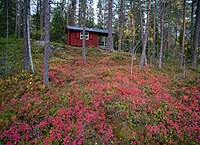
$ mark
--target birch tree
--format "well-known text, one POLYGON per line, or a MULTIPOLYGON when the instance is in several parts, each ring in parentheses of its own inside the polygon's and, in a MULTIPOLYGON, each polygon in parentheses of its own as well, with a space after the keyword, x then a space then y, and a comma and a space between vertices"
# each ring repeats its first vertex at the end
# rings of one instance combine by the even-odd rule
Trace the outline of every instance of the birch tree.
POLYGON ((30 66, 31 66, 32 73, 34 73, 34 67, 33 63, 31 50, 30 39, 30 0, 26 0, 25 2, 24 0, 24 65, 26 70, 29 70, 30 66))
POLYGON ((27 5, 27 40, 28 50, 29 56, 29 60, 31 67, 32 73, 34 73, 34 66, 32 58, 32 55, 30 41, 30 0, 27 0, 28 4, 27 5))
POLYGON ((159 58, 159 62, 158 66, 161 70, 162 65, 163 51, 163 43, 164 39, 163 41, 164 37, 164 21, 165 7, 166 1, 164 1, 166 0, 162 1, 159 3, 160 13, 160 49, 159 58))
POLYGON ((129 15, 130 23, 130 36, 129 37, 130 41, 130 45, 129 52, 130 50, 133 54, 134 53, 134 49, 133 49, 135 42, 135 10, 133 4, 133 0, 130 0, 130 11, 129 15))
MULTIPOLYGON (((143 33, 143 38, 141 39, 143 39, 142 43, 143 41, 143 46, 141 58, 140 63, 140 68, 142 68, 147 58, 146 57, 146 52, 147 40, 148 34, 149 22, 150 14, 151 2, 152 1, 148 0, 148 6, 147 19, 145 29, 145 33, 143 33)), ((140 7, 140 12, 141 10, 141 6, 140 7)), ((142 30, 144 29, 142 28, 141 28, 142 30)), ((141 2, 139 3, 141 4, 141 2)))
POLYGON ((183 12, 183 21, 182 32, 183 30, 182 35, 182 41, 181 46, 180 61, 180 68, 182 69, 183 68, 184 56, 184 52, 185 46, 184 48, 185 42, 185 35, 186 23, 185 18, 186 20, 186 0, 184 0, 184 4, 183 7, 184 5, 183 12))

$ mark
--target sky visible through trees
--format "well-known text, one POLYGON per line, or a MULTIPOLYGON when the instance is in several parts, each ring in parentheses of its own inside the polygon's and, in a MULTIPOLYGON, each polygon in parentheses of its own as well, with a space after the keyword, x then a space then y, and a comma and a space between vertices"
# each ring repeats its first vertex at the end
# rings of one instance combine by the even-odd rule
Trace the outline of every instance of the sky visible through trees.
MULTIPOLYGON (((97 8, 97 4, 98 0, 93 0, 93 6, 95 14, 94 12, 95 15, 94 16, 95 20, 94 18, 96 24, 97 22, 97 12, 96 14, 97 8)), ((34 5, 32 5, 31 10, 31 12, 33 15, 36 9, 36 6, 34 5)), ((58 0, 54 2, 58 3, 61 2, 59 1, 61 0, 58 0)), ((55 7, 53 4, 52 7, 55 7)), ((33 1, 35 0, 30 0, 33 1)))

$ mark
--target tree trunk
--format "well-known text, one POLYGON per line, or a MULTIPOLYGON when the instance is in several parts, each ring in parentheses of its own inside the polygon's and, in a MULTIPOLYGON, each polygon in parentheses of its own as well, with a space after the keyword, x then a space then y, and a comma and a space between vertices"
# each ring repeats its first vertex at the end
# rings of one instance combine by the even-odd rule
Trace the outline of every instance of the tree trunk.
POLYGON ((83 62, 86 63, 86 40, 85 35, 86 21, 86 2, 87 1, 83 0, 82 4, 83 2, 83 43, 82 41, 83 44, 82 57, 83 62))
POLYGON ((154 0, 154 12, 153 25, 153 45, 152 56, 152 60, 156 59, 155 58, 156 42, 156 0, 154 0))
POLYGON ((191 44, 191 48, 193 48, 194 40, 193 38, 194 34, 194 23, 193 25, 194 21, 194 6, 195 0, 192 0, 191 9, 191 31, 190 38, 191 44))
POLYGON ((147 64, 146 52, 147 40, 148 34, 149 22, 150 14, 151 2, 152 1, 148 0, 148 6, 147 19, 145 28, 145 32, 143 40, 143 45, 142 54, 140 62, 140 68, 142 68, 145 62, 147 64))
POLYGON ((168 39, 167 42, 167 58, 170 59, 170 55, 171 43, 171 33, 170 28, 171 30, 170 23, 168 23, 168 28, 167 33, 168 37, 167 35, 168 39))
POLYGON ((8 5, 9 1, 7 0, 6 3, 6 72, 8 72, 8 24, 9 26, 8 19, 8 5))
POLYGON ((131 0, 130 3, 130 10, 131 8, 130 12, 131 10, 130 19, 130 33, 131 31, 130 38, 130 46, 129 51, 132 52, 135 50, 133 49, 135 44, 135 39, 134 41, 135 37, 135 22, 134 18, 135 16, 135 12, 133 4, 133 0, 131 0))
POLYGON ((140 20, 140 25, 141 37, 142 45, 144 45, 144 36, 143 23, 143 16, 142 7, 141 0, 139 0, 139 6, 140 20))
POLYGON ((120 1, 119 16, 119 26, 118 31, 119 29, 118 34, 118 50, 121 51, 122 47, 122 38, 123 30, 122 32, 123 28, 123 24, 122 26, 123 22, 123 0, 120 1))
POLYGON ((27 0, 27 4, 28 2, 27 7, 27 41, 29 56, 29 60, 31 67, 32 73, 34 73, 34 67, 32 57, 31 47, 30 42, 30 0, 27 0))
POLYGON ((181 46, 180 61, 180 67, 182 70, 183 66, 184 56, 184 51, 185 37, 186 22, 185 20, 186 16, 186 0, 184 0, 184 4, 183 15, 183 26, 182 30, 183 28, 182 42, 181 46))
POLYGON ((18 28, 18 38, 21 38, 21 18, 22 20, 21 16, 22 18, 21 13, 21 0, 19 0, 19 18, 18 23, 19 21, 18 28))
POLYGON ((161 32, 160 36, 161 34, 160 38, 161 36, 160 40, 161 38, 160 43, 160 47, 159 62, 159 67, 161 70, 162 64, 163 50, 163 41, 164 35, 163 37, 164 33, 163 30, 164 32, 164 16, 165 6, 164 2, 160 4, 162 5, 160 9, 161 9, 161 13, 160 16, 161 14, 160 19, 160 30, 161 31, 160 34, 161 32))
POLYGON ((195 68, 197 68, 198 55, 199 51, 198 46, 199 40, 200 26, 200 1, 198 0, 197 4, 196 17, 195 28, 194 39, 194 43, 193 58, 192 67, 195 68))
POLYGON ((134 17, 135 17, 133 5, 133 0, 130 0, 130 10, 131 8, 130 13, 130 31, 131 33, 129 37, 130 39, 130 45, 129 52, 133 52, 135 50, 133 50, 135 43, 135 39, 134 41, 135 37, 134 35, 135 33, 135 24, 134 17))
POLYGON ((28 45, 27 41, 28 43, 27 28, 27 7, 28 3, 27 0, 25 0, 24 3, 24 19, 23 17, 24 23, 23 22, 24 26, 23 27, 24 31, 24 66, 25 70, 28 70, 29 68, 29 56, 28 45))
POLYGON ((107 1, 109 2, 108 5, 108 45, 109 49, 111 52, 114 51, 113 46, 112 31, 112 0, 107 1))
POLYGON ((177 40, 178 36, 177 37, 178 33, 177 35, 178 31, 178 27, 176 23, 175 30, 175 36, 174 47, 173 45, 174 48, 172 57, 174 58, 175 56, 177 44, 177 40))
POLYGON ((45 32, 44 31, 45 15, 45 9, 46 9, 44 5, 44 0, 40 0, 40 27, 41 31, 40 40, 43 41, 45 36, 44 35, 45 32))
POLYGON ((44 81, 43 81, 45 85, 47 85, 49 81, 49 56, 50 40, 50 15, 49 0, 43 0, 43 5, 45 9, 43 9, 45 13, 45 17, 44 38, 45 43, 44 54, 44 81))
POLYGON ((15 34, 17 37, 18 29, 18 24, 19 26, 18 17, 18 10, 19 12, 18 5, 18 0, 16 0, 16 12, 15 16, 16 14, 15 22, 16 20, 15 29, 15 34))

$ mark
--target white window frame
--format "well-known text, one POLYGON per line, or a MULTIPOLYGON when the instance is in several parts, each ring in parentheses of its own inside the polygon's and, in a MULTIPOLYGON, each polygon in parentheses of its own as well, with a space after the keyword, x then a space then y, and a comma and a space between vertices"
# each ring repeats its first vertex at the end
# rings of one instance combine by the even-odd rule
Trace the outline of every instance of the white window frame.
MULTIPOLYGON (((85 32, 85 40, 89 40, 89 32, 85 32)), ((83 39, 83 32, 80 32, 80 39, 83 39)))

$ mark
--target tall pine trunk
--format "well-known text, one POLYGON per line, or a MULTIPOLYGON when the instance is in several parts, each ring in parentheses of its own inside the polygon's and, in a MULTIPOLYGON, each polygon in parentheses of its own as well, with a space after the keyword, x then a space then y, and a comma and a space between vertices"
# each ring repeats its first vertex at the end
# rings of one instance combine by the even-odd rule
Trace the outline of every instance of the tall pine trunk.
POLYGON ((200 24, 200 0, 198 0, 197 4, 196 17, 195 26, 194 41, 193 57, 192 67, 195 68, 197 68, 198 54, 199 56, 198 52, 199 53, 198 43, 199 43, 200 24))
POLYGON ((168 37, 167 40, 167 58, 170 59, 170 55, 171 43, 171 26, 170 28, 171 24, 169 23, 168 22, 167 36, 168 37))
POLYGON ((23 25, 24 29, 23 27, 24 31, 24 66, 25 70, 28 70, 30 66, 29 65, 29 58, 28 43, 27 28, 27 6, 28 8, 27 4, 28 6, 28 1, 26 0, 24 2, 24 19, 23 17, 24 24, 23 22, 24 26, 23 25))
POLYGON ((85 64, 86 62, 86 40, 85 36, 86 22, 86 0, 83 0, 82 5, 83 3, 83 40, 82 45, 83 43, 82 55, 82 59, 85 64))
POLYGON ((8 5, 9 1, 7 0, 6 1, 6 73, 8 70, 8 24, 9 26, 8 21, 8 5))
POLYGON ((50 43, 50 13, 49 4, 49 0, 43 0, 43 5, 45 9, 44 8, 45 16, 44 31, 44 39, 45 43, 44 54, 44 81, 43 81, 46 86, 49 82, 49 55, 50 51, 49 53, 50 43))
POLYGON ((19 0, 19 15, 18 24, 19 22, 18 27, 18 38, 21 38, 21 22, 22 18, 21 9, 21 0, 19 0))
POLYGON ((156 0, 154 0, 154 11, 153 24, 153 45, 152 56, 152 60, 156 59, 155 58, 156 44, 156 4, 157 4, 156 0))
POLYGON ((114 51, 113 46, 112 30, 112 0, 109 0, 108 3, 108 46, 110 51, 114 51))
POLYGON ((122 42, 123 28, 123 24, 122 26, 123 22, 123 3, 124 5, 123 0, 120 1, 119 16, 119 27, 118 31, 119 29, 118 34, 118 50, 121 51, 122 47, 122 42))
POLYGON ((193 47, 194 41, 193 36, 194 38, 194 26, 195 28, 194 23, 194 6, 195 0, 192 0, 191 9, 191 32, 190 37, 191 43, 190 41, 191 47, 192 49, 193 47))
POLYGON ((185 42, 185 35, 186 23, 185 18, 186 20, 186 0, 184 0, 184 4, 183 15, 183 24, 182 31, 183 29, 182 40, 181 46, 180 61, 180 67, 182 70, 183 66, 184 56, 184 52, 185 46, 184 48, 185 42))

